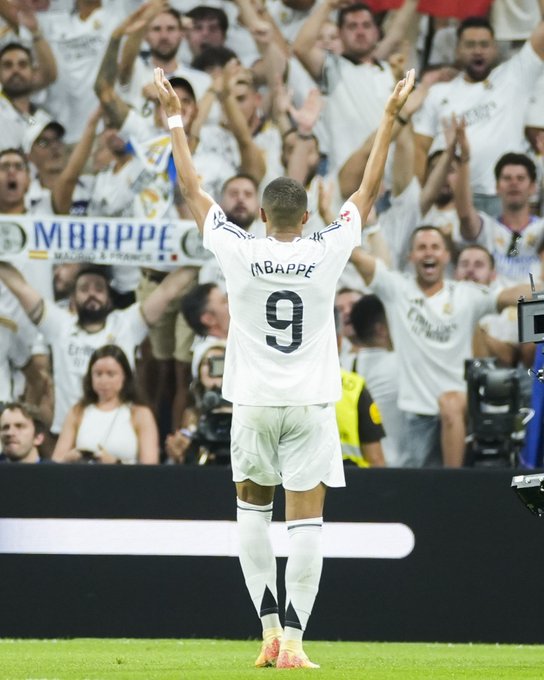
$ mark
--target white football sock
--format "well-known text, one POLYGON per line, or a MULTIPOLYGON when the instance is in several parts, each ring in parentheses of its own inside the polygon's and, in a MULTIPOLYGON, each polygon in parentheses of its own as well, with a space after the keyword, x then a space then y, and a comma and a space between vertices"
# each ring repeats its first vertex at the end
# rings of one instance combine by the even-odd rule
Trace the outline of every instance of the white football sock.
POLYGON ((276 574, 276 562, 269 534, 273 504, 262 506, 251 504, 237 498, 237 517, 239 540, 239 557, 247 588, 263 626, 263 630, 281 628, 278 606, 276 574))
POLYGON ((287 562, 285 574, 286 598, 286 613, 284 633, 284 640, 302 640, 302 636, 308 622, 318 590, 323 561, 321 540, 323 519, 320 517, 307 519, 286 521, 289 537, 289 556, 287 562))

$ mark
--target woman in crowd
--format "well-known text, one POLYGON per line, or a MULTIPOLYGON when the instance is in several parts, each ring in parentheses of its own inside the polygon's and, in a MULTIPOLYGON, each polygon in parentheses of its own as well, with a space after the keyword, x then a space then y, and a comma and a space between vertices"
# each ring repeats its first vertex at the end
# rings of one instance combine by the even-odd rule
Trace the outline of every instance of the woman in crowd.
POLYGON ((138 399, 132 370, 122 349, 115 345, 106 345, 92 352, 88 369, 83 381, 83 397, 70 411, 65 421, 53 454, 53 460, 64 463, 93 462, 108 464, 118 463, 129 464, 155 464, 159 462, 159 438, 157 425, 151 410, 138 399))

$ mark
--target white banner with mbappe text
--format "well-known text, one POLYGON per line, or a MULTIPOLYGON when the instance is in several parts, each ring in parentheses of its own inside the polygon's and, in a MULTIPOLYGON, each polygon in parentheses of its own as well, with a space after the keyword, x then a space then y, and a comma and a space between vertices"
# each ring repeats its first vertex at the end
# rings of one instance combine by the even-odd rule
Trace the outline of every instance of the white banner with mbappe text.
POLYGON ((100 264, 118 265, 123 264, 150 267, 157 265, 200 265, 212 255, 202 247, 202 240, 195 223, 187 220, 166 221, 150 221, 138 218, 115 218, 62 216, 0 215, 0 260, 48 260, 52 262, 90 262, 100 264))

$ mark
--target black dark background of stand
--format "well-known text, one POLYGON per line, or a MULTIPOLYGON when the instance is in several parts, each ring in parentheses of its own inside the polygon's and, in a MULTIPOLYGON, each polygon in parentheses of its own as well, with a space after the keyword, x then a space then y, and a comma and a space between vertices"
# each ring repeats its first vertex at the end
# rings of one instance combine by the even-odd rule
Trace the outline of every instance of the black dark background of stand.
MULTIPOLYGON (((347 470, 347 489, 329 491, 325 515, 326 521, 403 522, 414 531, 416 544, 412 553, 405 559, 326 559, 318 598, 307 632, 308 639, 353 640, 543 643, 544 522, 529 513, 510 488, 513 470, 360 470, 347 470)), ((244 584, 237 558, 211 557, 17 555, 0 554, 0 637, 259 637, 259 625, 244 584)), ((0 517, 195 519, 235 520, 234 491, 227 468, 56 466, 25 466, 5 465, 0 467, 0 517)), ((275 503, 274 520, 282 520, 283 503, 280 489, 275 503)), ((282 575, 286 560, 280 558, 278 571, 282 575)))

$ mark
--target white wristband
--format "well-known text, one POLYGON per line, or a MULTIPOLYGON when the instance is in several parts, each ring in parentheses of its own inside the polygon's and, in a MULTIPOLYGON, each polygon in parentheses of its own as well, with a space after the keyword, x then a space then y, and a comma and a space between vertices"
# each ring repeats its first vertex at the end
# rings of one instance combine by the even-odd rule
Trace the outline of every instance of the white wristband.
POLYGON ((176 128, 182 128, 184 127, 181 115, 177 114, 179 115, 175 115, 168 117, 167 122, 168 122, 168 126, 170 130, 176 128))

